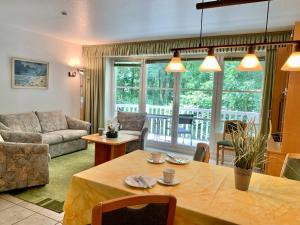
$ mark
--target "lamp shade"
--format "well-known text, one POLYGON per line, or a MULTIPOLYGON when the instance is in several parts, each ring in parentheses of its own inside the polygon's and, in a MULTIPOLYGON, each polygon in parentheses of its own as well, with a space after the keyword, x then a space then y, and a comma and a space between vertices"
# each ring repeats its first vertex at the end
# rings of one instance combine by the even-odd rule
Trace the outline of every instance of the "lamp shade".
POLYGON ((180 56, 178 52, 175 52, 173 57, 172 58, 170 62, 167 66, 165 70, 165 71, 170 73, 171 72, 186 72, 185 66, 183 64, 181 60, 180 56))
POLYGON ((218 72, 222 71, 222 70, 215 56, 213 55, 207 55, 202 64, 200 65, 199 70, 201 72, 218 72))
POLYGON ((293 52, 291 56, 288 59, 281 69, 283 71, 288 71, 292 72, 296 71, 300 71, 300 51, 296 51, 298 52, 293 52))
POLYGON ((248 72, 255 71, 259 71, 263 70, 263 67, 260 62, 256 55, 254 53, 252 54, 248 54, 243 58, 241 62, 237 68, 238 71, 250 71, 248 72))

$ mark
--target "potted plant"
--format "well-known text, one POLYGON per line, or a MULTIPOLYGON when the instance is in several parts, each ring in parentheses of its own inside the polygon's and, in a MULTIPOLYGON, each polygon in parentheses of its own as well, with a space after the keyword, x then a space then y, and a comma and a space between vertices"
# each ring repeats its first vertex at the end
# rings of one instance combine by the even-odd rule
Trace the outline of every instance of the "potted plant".
POLYGON ((106 137, 109 138, 117 138, 118 136, 119 124, 117 123, 110 122, 108 123, 109 125, 107 127, 108 131, 106 133, 106 137))
POLYGON ((245 129, 241 124, 237 124, 236 129, 231 133, 232 137, 232 141, 235 153, 234 160, 235 187, 239 190, 246 191, 248 190, 253 169, 263 163, 265 158, 265 149, 267 137, 257 132, 256 127, 254 121, 250 121, 245 129))

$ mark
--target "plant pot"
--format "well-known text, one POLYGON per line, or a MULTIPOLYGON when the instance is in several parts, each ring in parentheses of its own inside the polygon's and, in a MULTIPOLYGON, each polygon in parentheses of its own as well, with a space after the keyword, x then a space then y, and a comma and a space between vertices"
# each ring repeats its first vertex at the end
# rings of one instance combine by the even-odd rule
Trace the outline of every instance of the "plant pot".
POLYGON ((118 136, 118 132, 114 131, 116 132, 106 132, 106 137, 109 138, 117 138, 118 136))
POLYGON ((243 169, 238 167, 234 167, 235 181, 235 188, 242 191, 247 191, 249 187, 250 182, 252 173, 252 169, 243 169))

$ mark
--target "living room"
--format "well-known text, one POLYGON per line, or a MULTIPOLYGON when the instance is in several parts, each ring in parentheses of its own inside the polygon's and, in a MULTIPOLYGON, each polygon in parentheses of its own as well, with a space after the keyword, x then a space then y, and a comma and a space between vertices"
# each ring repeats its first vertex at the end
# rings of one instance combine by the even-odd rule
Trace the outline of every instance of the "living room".
POLYGON ((129 0, 125 5, 122 1, 84 0, 47 1, 29 0, 0 2, 0 167, 0 224, 66 224, 145 224, 149 225, 168 224, 300 224, 300 201, 295 196, 300 187, 300 151, 298 145, 298 134, 300 130, 299 107, 300 79, 300 4, 299 0, 271 0, 149 1, 129 0), (137 205, 146 207, 130 208, 137 205))

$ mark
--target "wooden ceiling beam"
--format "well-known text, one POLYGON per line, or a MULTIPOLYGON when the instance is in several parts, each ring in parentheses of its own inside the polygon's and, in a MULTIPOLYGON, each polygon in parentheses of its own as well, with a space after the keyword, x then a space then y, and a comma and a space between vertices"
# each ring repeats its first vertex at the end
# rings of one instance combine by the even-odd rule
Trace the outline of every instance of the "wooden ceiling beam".
POLYGON ((197 3, 196 5, 196 9, 198 10, 212 8, 224 7, 226 6, 239 5, 253 3, 269 1, 267 0, 218 0, 214 1, 201 3, 197 3))

